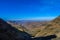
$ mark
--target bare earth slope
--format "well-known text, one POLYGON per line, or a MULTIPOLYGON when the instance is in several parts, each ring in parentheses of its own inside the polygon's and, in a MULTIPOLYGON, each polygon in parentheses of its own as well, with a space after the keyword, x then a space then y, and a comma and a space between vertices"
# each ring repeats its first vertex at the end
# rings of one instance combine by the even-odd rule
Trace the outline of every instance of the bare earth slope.
POLYGON ((58 39, 60 36, 60 16, 58 16, 58 17, 47 24, 44 29, 39 32, 35 35, 35 37, 44 36, 53 35, 53 34, 57 35, 58 39))

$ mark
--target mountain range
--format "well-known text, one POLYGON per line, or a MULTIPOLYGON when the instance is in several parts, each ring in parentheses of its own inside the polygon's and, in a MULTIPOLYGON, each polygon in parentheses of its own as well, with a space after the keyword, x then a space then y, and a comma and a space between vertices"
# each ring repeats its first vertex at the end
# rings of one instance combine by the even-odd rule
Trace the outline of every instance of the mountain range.
POLYGON ((59 40, 60 38, 60 16, 56 17, 54 20, 48 21, 23 21, 25 22, 21 21, 23 22, 19 21, 13 21, 11 20, 7 21, 7 22, 0 18, 0 40, 59 40))

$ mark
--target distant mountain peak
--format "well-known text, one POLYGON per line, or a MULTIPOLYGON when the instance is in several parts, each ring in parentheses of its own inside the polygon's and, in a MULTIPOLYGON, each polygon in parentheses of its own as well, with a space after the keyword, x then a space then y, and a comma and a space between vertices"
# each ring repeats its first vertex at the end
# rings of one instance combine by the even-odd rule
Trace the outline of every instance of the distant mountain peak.
POLYGON ((59 18, 60 20, 60 15, 56 18, 59 18))
POLYGON ((0 17, 0 21, 3 21, 2 17, 1 19, 0 17))
POLYGON ((53 22, 60 22, 60 15, 54 19, 53 22))
POLYGON ((0 19, 0 24, 7 24, 1 17, 0 19))

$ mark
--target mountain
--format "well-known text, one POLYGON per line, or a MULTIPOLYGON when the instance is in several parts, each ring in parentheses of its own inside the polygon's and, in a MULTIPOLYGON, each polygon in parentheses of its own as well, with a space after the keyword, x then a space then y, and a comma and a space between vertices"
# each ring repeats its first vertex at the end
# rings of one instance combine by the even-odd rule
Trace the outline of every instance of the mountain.
POLYGON ((60 37, 60 16, 58 16, 58 17, 51 21, 46 25, 45 24, 45 28, 41 30, 40 29, 40 33, 39 31, 35 36, 36 37, 44 36, 53 35, 55 34, 59 39, 60 37))
POLYGON ((7 40, 17 40, 15 39, 19 40, 19 39, 23 40, 34 39, 35 40, 43 38, 47 38, 51 36, 52 35, 56 35, 58 37, 54 39, 60 39, 60 16, 56 17, 54 20, 50 21, 23 21, 25 22, 21 21, 23 22, 19 21, 10 21, 12 20, 8 21, 7 22, 0 18, 0 40, 2 38, 3 40, 3 38, 7 40))
POLYGON ((23 31, 21 31, 7 23, 7 22, 0 18, 0 40, 30 40, 31 38, 31 36, 27 33, 23 31))
POLYGON ((41 28, 45 28, 43 27, 50 21, 33 21, 29 20, 28 22, 27 20, 20 22, 22 21, 17 22, 19 21, 14 21, 10 20, 9 22, 8 20, 8 23, 17 28, 18 28, 18 30, 24 31, 28 33, 32 36, 35 36, 37 32, 38 32, 43 29, 41 28), (22 24, 22 22, 23 22, 23 23, 22 24))
MULTIPOLYGON (((37 38, 32 38, 30 34, 28 34, 27 32, 25 32, 25 30, 24 31, 19 30, 15 23, 15 25, 12 25, 12 23, 9 23, 9 22, 4 21, 3 19, 0 18, 0 40, 38 40, 38 39, 41 40, 41 39, 44 40, 44 39, 47 39, 48 40, 49 39, 55 38, 56 36, 55 35, 47 36, 46 37, 39 37, 39 38, 38 37, 37 38), (53 37, 52 37, 53 36, 53 37)), ((19 26, 21 30, 22 29, 23 30, 25 28, 22 26, 21 25, 19 26), (21 28, 21 27, 23 27, 21 28), (23 28, 23 29, 22 28, 23 28)))
POLYGON ((53 38, 57 40, 58 39, 60 39, 60 35, 59 37, 60 33, 60 26, 59 28, 60 24, 60 20, 59 22, 60 18, 60 16, 55 19, 51 21, 47 22, 27 22, 23 25, 19 23, 18 24, 14 22, 7 22, 0 18, 0 40, 49 40, 53 39, 53 38), (28 27, 28 28, 27 29, 27 27, 28 27), (30 27, 31 27, 31 28, 30 29, 30 27), (56 37, 57 37, 57 38, 56 39, 56 37))

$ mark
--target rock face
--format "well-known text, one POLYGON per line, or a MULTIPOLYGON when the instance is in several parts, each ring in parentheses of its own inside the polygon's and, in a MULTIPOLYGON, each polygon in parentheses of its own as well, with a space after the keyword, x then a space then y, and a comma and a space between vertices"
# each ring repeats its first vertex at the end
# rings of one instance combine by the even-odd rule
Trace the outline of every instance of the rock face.
POLYGON ((30 40, 31 39, 29 34, 25 32, 23 32, 15 28, 6 22, 2 19, 0 19, 0 40, 30 40))

